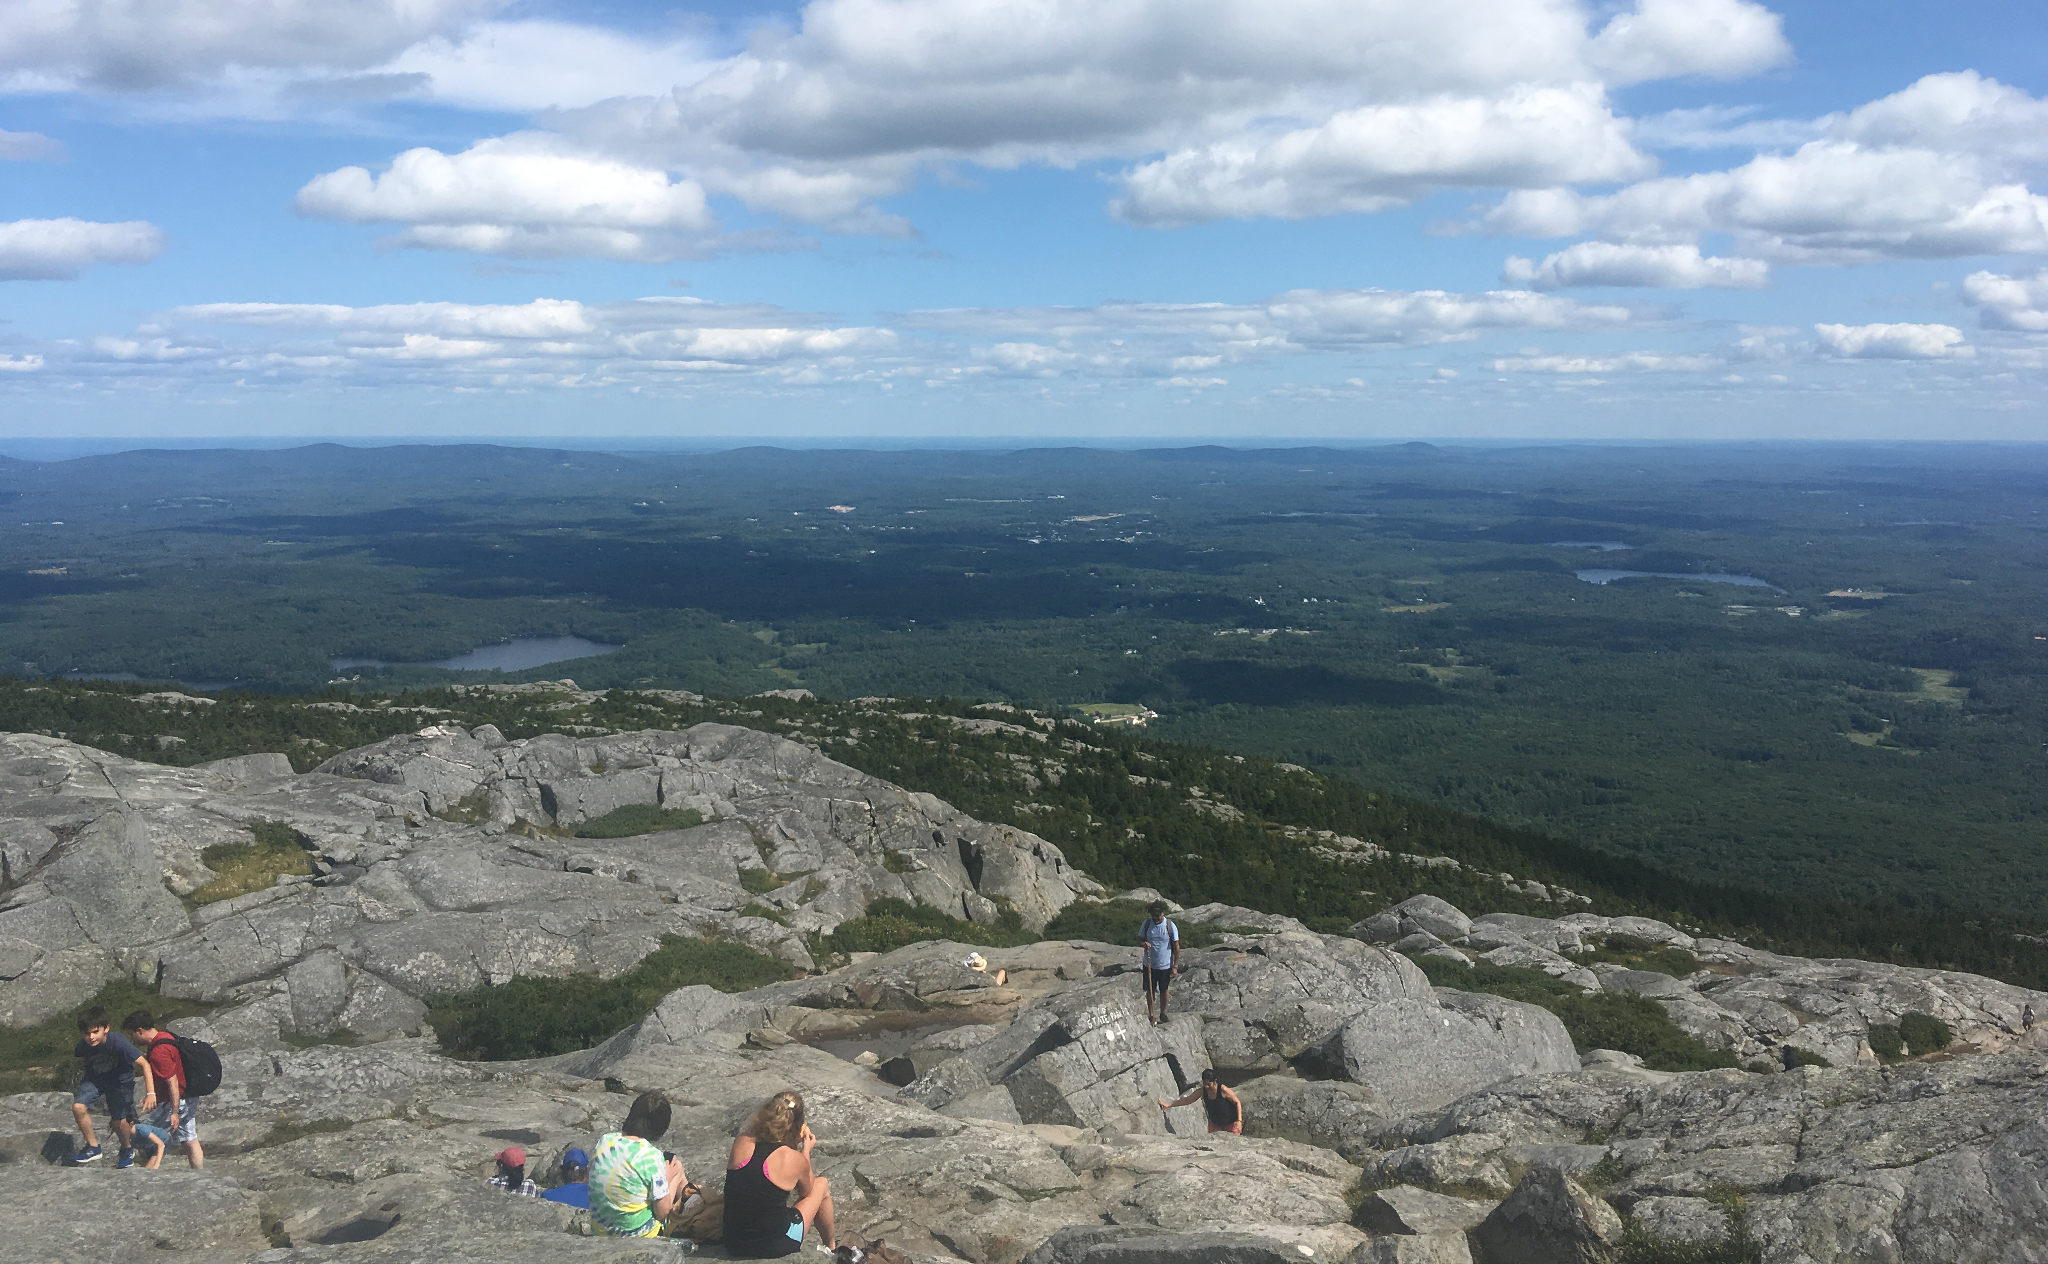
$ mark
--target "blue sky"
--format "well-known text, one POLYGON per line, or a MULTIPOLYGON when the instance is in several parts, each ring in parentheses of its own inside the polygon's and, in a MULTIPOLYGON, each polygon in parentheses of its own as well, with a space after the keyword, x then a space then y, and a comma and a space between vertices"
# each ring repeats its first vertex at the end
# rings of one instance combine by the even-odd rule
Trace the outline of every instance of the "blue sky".
POLYGON ((0 436, 853 435, 1306 438, 2048 438, 2048 27, 2035 4, 1673 0, 823 0, 801 7, 427 0, 18 0, 0 9, 0 436))

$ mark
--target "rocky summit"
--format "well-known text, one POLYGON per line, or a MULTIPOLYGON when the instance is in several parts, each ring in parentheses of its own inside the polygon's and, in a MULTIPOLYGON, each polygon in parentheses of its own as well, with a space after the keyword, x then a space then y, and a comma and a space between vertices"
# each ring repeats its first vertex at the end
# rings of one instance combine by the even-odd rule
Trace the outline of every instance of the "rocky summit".
POLYGON ((799 743, 732 726, 509 741, 493 729, 435 728, 341 755, 306 775, 267 755, 180 770, 128 761, 48 737, 0 737, 0 1025, 60 1017, 120 977, 214 1008, 178 1030, 216 1043, 226 1075, 199 1115, 209 1163, 195 1173, 174 1153, 159 1172, 58 1165, 73 1143, 66 1092, 0 1098, 0 1258, 50 1262, 145 1252, 164 1263, 671 1261, 720 1248, 590 1237, 586 1213, 486 1188, 493 1152, 521 1144, 538 1174, 619 1124, 632 1093, 660 1088, 677 1104, 666 1145, 715 1190, 729 1137, 762 1098, 784 1087, 803 1091, 843 1225, 921 1261, 1028 1264, 1557 1264, 1678 1260, 1932 1264, 2048 1260, 2048 1038, 2025 1021, 2048 997, 1975 976, 1864 963, 1791 959, 1640 918, 1473 915, 1425 895, 1331 936, 1256 910, 1209 904, 1174 914, 1205 945, 1187 951, 1167 1022, 1148 1022, 1132 945, 1054 939, 1003 949, 931 941, 841 964, 817 959, 820 938, 886 895, 984 924, 1039 929, 1070 903, 1106 895, 1047 841, 856 772, 799 743), (737 940, 789 963, 802 977, 734 994, 687 986, 596 1047, 523 1063, 442 1057, 426 1024, 428 998, 520 976, 618 976, 671 935, 737 940), (1550 1009, 1433 983, 1417 962, 1539 970, 1584 993, 1645 996, 1687 1033, 1753 1068, 1665 1073, 1614 1050, 1579 1048, 1550 1009), (289 828, 305 870, 230 899, 209 900, 221 855, 260 826, 289 828), (1245 1099, 1245 1136, 1206 1133, 1199 1108, 1159 1110, 1212 1067, 1245 1099), (1955 1036, 1940 1052, 1884 1063, 1868 1037, 1917 1014, 1955 1036), (576 828, 634 807, 665 809, 677 827, 613 838, 576 837, 576 828), (1592 957, 1588 945, 1621 942, 1684 954, 1678 973, 1592 957), (1813 1064, 1773 1071, 1787 1044, 1813 1064))

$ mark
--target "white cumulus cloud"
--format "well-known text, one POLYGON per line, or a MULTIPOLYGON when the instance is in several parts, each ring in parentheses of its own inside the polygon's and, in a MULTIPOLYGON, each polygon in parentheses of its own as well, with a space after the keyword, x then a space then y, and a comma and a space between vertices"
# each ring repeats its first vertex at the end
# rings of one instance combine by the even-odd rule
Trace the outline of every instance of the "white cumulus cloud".
POLYGON ((154 225, 141 221, 108 223, 61 218, 0 222, 0 279, 71 279, 90 265, 101 263, 144 263, 156 258, 165 246, 163 235, 154 225))
POLYGON ((1154 225, 1261 216, 1296 218, 1346 211, 1377 211, 1417 199, 1440 187, 1521 187, 1629 179, 1648 173, 1651 163, 1630 144, 1625 124, 1611 113, 1598 85, 1518 89, 1496 98, 1441 97, 1418 103, 1362 107, 1335 115, 1319 124, 1266 137, 1249 136, 1173 153, 1127 172, 1114 211, 1125 220, 1154 225))
POLYGON ((459 27, 506 4, 510 0, 11 0, 0 8, 0 86, 23 90, 146 90, 205 79, 233 67, 279 69, 371 67, 419 41, 459 27))
POLYGON ((1580 375, 1601 375, 1622 372, 1700 372, 1725 367, 1725 361, 1715 356, 1703 355, 1637 352, 1608 356, 1580 356, 1550 355, 1495 358, 1490 365, 1495 372, 1520 372, 1580 375))
POLYGON ((1743 0, 1639 0, 1634 10, 1615 15, 1593 40, 1590 57, 1610 83, 1622 84, 1685 76, 1725 79, 1745 77, 1791 61, 1793 49, 1783 36, 1781 17, 1762 6, 1743 0))
POLYGON ((1502 278, 1507 283, 1542 290, 1584 286, 1642 287, 1676 289, 1717 288, 1760 288, 1768 283, 1768 265, 1762 260, 1731 257, 1705 257, 1694 244, 1649 246, 1594 241, 1580 243, 1537 261, 1512 256, 1505 261, 1502 278))
POLYGON ((523 255, 591 254, 621 259, 666 259, 685 254, 716 225, 701 186, 689 180, 672 180, 665 172, 610 159, 558 152, 547 138, 529 134, 481 142, 455 155, 421 147, 401 153, 381 176, 360 167, 346 167, 314 178, 299 191, 294 205, 302 214, 345 221, 411 224, 396 244, 523 255))
POLYGON ((1967 357, 1974 353, 1959 329, 1945 324, 1880 323, 1855 326, 1823 323, 1813 326, 1821 341, 1832 354, 1846 358, 1925 360, 1967 357))
POLYGON ((1982 310, 1982 324, 1989 328, 2035 333, 2048 333, 2048 269, 2044 269, 2029 278, 1978 271, 1964 280, 1964 300, 1982 310))
POLYGON ((17 132, 0 130, 0 161, 60 160, 65 154, 64 146, 50 137, 34 132, 17 132))

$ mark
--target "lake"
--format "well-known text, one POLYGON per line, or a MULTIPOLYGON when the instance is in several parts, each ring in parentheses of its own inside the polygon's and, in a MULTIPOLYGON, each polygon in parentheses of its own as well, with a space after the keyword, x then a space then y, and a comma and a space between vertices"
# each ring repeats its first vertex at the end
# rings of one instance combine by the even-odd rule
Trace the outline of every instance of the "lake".
POLYGON ((1603 551, 1616 551, 1625 550, 1632 547, 1620 541, 1582 541, 1572 540, 1552 542, 1550 547, 1575 548, 1603 551))
POLYGON ((1755 576, 1724 573, 1677 573, 1595 568, 1575 570, 1576 577, 1585 582, 1602 585, 1629 578, 1662 578, 1775 589, 1775 585, 1755 576))
POLYGON ((479 648, 455 657, 431 662, 406 664, 363 658, 335 658, 331 666, 337 671, 358 668, 428 667, 446 670, 516 672, 539 666, 612 653, 621 648, 574 636, 518 638, 479 648))

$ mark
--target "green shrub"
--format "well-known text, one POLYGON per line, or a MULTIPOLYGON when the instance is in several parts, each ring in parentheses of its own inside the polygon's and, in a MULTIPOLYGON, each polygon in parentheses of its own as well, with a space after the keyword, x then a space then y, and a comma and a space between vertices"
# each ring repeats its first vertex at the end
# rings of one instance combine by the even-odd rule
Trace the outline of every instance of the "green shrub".
POLYGON ((1920 1056, 1946 1048, 1953 1040, 1953 1034, 1946 1024, 1924 1012, 1910 1011, 1901 1015, 1898 1030, 1910 1055, 1920 1056))
POLYGON ((137 1009, 147 1009, 160 1025, 169 1025, 181 1018, 210 1013, 211 1006, 163 996, 124 978, 109 984, 90 1000, 66 1012, 26 1027, 0 1030, 0 1096, 28 1092, 66 1091, 77 1085, 81 1065, 72 1055, 80 1035, 76 1027, 76 1015, 95 1005, 105 1008, 117 1030, 127 1015, 137 1009))
POLYGON ((785 912, 757 902, 750 902, 740 909, 741 916, 757 917, 788 926, 788 916, 785 912))
POLYGON ((1876 1056, 1884 1063, 1895 1062, 1907 1056, 1905 1042, 1899 1026, 1891 1024, 1874 1024, 1867 1025, 1866 1038, 1876 1056))
POLYGON ((703 814, 694 808, 669 809, 650 804, 629 804, 576 826, 575 837, 589 839, 611 839, 643 835, 658 832, 693 828, 704 823, 703 814))
MULTIPOLYGON (((1086 940, 1136 948, 1138 927, 1149 916, 1147 904, 1133 900, 1076 901, 1060 911, 1045 927, 1042 938, 1086 940)), ((1217 940, 1218 932, 1206 925, 1182 925, 1176 923, 1184 950, 1209 947, 1217 940)))
POLYGON ((983 926, 960 919, 927 905, 915 905, 888 896, 871 902, 863 916, 840 924, 825 941, 828 950, 838 952, 887 952, 914 942, 944 939, 983 946, 1006 947, 1032 942, 1039 938, 1024 930, 1014 909, 1004 909, 1002 919, 996 926, 983 926))
POLYGON ((1736 1066, 1732 1053, 1712 1048, 1677 1027, 1662 1008, 1648 998, 1603 992, 1586 994, 1576 986, 1530 968, 1497 966, 1483 961, 1466 967, 1448 959, 1425 957, 1414 959, 1435 986, 1496 995, 1540 1006, 1558 1015, 1579 1051, 1606 1048, 1638 1055, 1649 1069, 1667 1071, 1705 1070, 1736 1066))
POLYGON ((1673 945, 1661 945, 1627 934, 1611 933, 1588 945, 1572 957, 1583 964, 1613 963, 1683 978, 1701 970, 1701 962, 1693 953, 1673 945))
POLYGON ((216 876, 194 891, 189 898, 194 905, 217 902, 270 888, 285 874, 312 874, 310 857, 288 824, 265 820, 251 825, 252 842, 219 844, 203 848, 199 858, 216 876))
POLYGON ((546 1056, 591 1047, 644 1016, 672 990, 699 983, 727 992, 743 991, 792 977, 795 972, 785 964, 738 943, 667 936, 658 949, 628 972, 608 981, 584 975, 560 979, 517 977, 507 982, 434 998, 427 1013, 444 1053, 465 1059, 504 1060, 546 1056))
POLYGON ((756 867, 746 867, 738 870, 738 877, 741 888, 751 894, 764 894, 774 890, 782 885, 782 880, 774 873, 768 869, 756 867))

